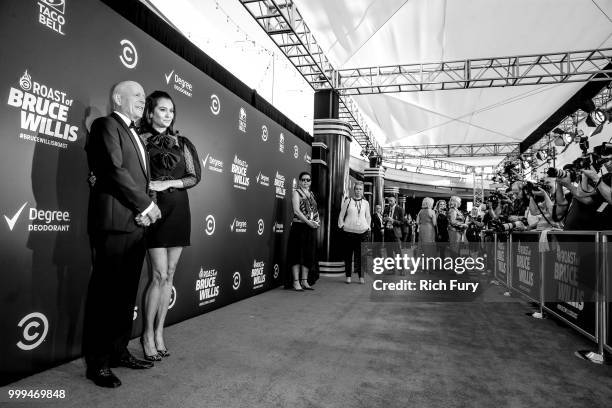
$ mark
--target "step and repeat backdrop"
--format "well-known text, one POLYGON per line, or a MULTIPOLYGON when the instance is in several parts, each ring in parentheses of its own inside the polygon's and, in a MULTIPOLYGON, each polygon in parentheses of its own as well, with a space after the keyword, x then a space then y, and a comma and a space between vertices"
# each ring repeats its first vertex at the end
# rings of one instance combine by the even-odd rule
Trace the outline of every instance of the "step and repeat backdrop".
MULTIPOLYGON (((196 146, 202 168, 202 182, 189 191, 192 222, 191 246, 184 250, 176 273, 167 323, 174 323, 261 292, 281 284, 291 216, 291 192, 299 172, 310 169, 311 147, 230 92, 96 0, 54 0, 38 1, 4 0, 0 7, 3 22, 0 33, 7 41, 0 51, 0 129, 2 140, 0 155, 0 195, 2 258, 0 297, 0 366, 3 384, 80 355, 84 303, 91 270, 91 254, 87 232, 88 168, 84 149, 90 124, 95 118, 109 114, 111 86, 121 80, 134 80, 142 84, 147 94, 157 89, 169 92, 175 100, 177 113, 176 128, 196 146)), ((149 273, 145 263, 134 318, 134 335, 138 334, 142 325, 142 295, 149 273)))

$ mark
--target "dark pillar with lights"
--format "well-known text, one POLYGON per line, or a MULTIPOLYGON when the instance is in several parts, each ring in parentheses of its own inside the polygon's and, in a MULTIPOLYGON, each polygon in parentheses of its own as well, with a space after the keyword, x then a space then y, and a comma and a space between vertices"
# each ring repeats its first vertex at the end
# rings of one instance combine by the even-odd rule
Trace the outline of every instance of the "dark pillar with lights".
POLYGON ((312 189, 319 201, 319 207, 321 218, 321 226, 318 231, 318 249, 319 271, 323 273, 344 273, 344 266, 341 250, 342 246, 342 240, 337 226, 337 222, 344 193, 348 189, 349 177, 349 166, 351 135, 351 126, 346 122, 339 119, 339 95, 335 90, 316 91, 314 105, 314 135, 312 169, 313 180, 312 189), (325 152, 325 159, 319 158, 324 156, 321 151, 325 152), (315 159, 314 154, 320 155, 315 159))
POLYGON ((381 160, 377 157, 372 157, 370 160, 370 167, 364 169, 364 174, 365 182, 370 184, 371 197, 370 206, 373 211, 376 205, 381 205, 384 210, 384 197, 383 193, 384 187, 384 181, 385 169, 381 165, 381 160))

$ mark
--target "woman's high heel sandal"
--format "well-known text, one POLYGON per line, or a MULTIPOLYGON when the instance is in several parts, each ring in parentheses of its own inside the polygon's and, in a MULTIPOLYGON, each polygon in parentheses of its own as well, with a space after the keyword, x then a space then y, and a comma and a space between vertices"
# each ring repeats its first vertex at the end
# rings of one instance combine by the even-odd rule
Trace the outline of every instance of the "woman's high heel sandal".
POLYGON ((163 349, 163 350, 158 349, 157 351, 159 356, 165 358, 170 356, 170 354, 168 350, 167 349, 163 349))
POLYGON ((296 291, 304 291, 304 289, 300 286, 299 281, 298 279, 295 279, 293 285, 293 289, 296 291))
POLYGON ((305 290, 314 290, 314 288, 313 288, 308 284, 307 279, 303 279, 299 282, 301 282, 301 287, 305 290))
POLYGON ((162 360, 162 356, 158 353, 157 353, 153 355, 148 355, 146 352, 144 345, 144 338, 143 340, 142 336, 140 340, 143 351, 144 359, 147 361, 160 361, 162 360))

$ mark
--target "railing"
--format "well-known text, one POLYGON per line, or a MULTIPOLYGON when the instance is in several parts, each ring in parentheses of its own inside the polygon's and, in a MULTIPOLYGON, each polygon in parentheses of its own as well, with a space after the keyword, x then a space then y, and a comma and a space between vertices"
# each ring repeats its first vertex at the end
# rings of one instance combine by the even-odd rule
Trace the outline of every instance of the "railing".
POLYGON ((604 350, 612 353, 612 341, 608 330, 611 326, 612 309, 609 300, 612 295, 612 281, 609 277, 612 260, 612 252, 608 248, 612 231, 597 232, 593 231, 549 231, 545 232, 522 232, 507 234, 496 234, 494 242, 495 248, 494 277, 510 290, 538 304, 541 317, 544 311, 562 321, 597 344, 597 351, 576 353, 594 362, 605 363, 604 350))

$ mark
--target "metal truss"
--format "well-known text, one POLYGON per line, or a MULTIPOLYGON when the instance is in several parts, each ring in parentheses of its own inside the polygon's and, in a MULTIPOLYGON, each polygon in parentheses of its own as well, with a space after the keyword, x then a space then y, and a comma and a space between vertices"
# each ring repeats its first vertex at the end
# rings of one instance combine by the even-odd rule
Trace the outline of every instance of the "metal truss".
MULTIPOLYGON (((525 153, 529 154, 538 152, 539 151, 544 151, 555 154, 554 145, 554 141, 559 136, 551 132, 542 136, 542 138, 533 144, 525 153)), ((574 133, 576 129, 576 125, 587 117, 588 113, 580 109, 562 120, 557 127, 565 132, 574 133)), ((593 99, 592 99, 596 108, 605 108, 608 103, 612 100, 612 86, 604 87, 593 99)), ((517 158, 518 154, 513 157, 508 158, 510 161, 517 158)), ((552 158, 550 154, 547 156, 552 158)))
POLYGON ((484 200, 484 177, 482 173, 477 175, 474 172, 473 177, 473 181, 474 185, 473 192, 473 206, 478 208, 482 204, 484 200))
POLYGON ((414 146, 404 146, 382 149, 386 152, 396 152, 402 154, 432 158, 451 157, 468 157, 491 156, 504 156, 514 151, 519 145, 518 141, 511 143, 487 143, 465 144, 432 145, 414 146))
POLYGON ((449 161, 427 158, 420 156, 383 149, 383 161, 397 169, 400 169, 406 166, 418 167, 421 168, 465 174, 471 173, 473 167, 466 165, 449 161))
MULTIPOLYGON (((239 0, 244 7, 314 90, 336 89, 337 79, 334 69, 292 0, 239 0)), ((345 97, 341 97, 340 118, 348 121, 353 128, 353 136, 363 149, 370 151, 374 150, 378 155, 382 154, 381 150, 364 121, 354 101, 345 97)))
POLYGON ((612 70, 602 69, 612 61, 612 48, 530 55, 497 57, 460 60, 444 62, 408 64, 398 65, 342 69, 337 71, 338 85, 336 89, 343 95, 352 95, 461 89, 500 87, 608 80, 612 77, 612 70))

